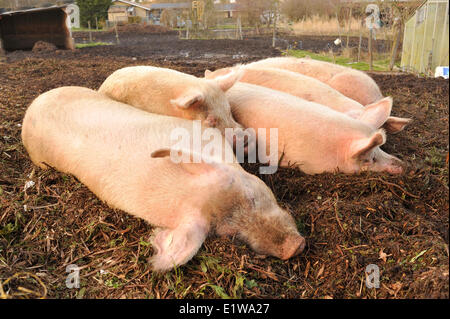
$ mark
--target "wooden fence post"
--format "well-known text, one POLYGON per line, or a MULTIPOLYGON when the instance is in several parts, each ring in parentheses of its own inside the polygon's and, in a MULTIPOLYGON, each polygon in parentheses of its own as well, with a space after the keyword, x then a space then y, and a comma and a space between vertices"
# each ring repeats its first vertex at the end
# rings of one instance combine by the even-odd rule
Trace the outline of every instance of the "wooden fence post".
POLYGON ((361 53, 362 39, 362 35, 363 31, 362 31, 363 29, 361 23, 360 25, 359 41, 358 48, 358 55, 357 62, 360 62, 361 57, 361 53))
POLYGON ((89 34, 89 42, 93 42, 92 39, 92 35, 91 28, 90 19, 88 22, 88 28, 89 32, 88 30, 89 34))
POLYGON ((370 28, 369 31, 368 47, 369 53, 369 70, 372 71, 373 67, 373 57, 372 46, 373 28, 370 28))
POLYGON ((275 47, 276 43, 276 31, 277 27, 278 11, 278 0, 275 4, 275 15, 273 25, 273 32, 272 47, 275 47))
POLYGON ((242 28, 240 15, 239 15, 236 22, 236 39, 241 40, 243 40, 242 32, 242 28))
POLYGON ((115 21, 114 26, 116 39, 116 43, 119 44, 120 44, 119 36, 117 26, 117 21, 115 21))
POLYGON ((352 14, 353 6, 350 6, 350 9, 348 21, 348 27, 347 34, 346 47, 349 48, 349 39, 350 35, 351 25, 352 14))
POLYGON ((402 25, 400 21, 396 24, 396 29, 397 29, 395 33, 394 45, 392 49, 389 67, 389 70, 392 71, 394 66, 397 53, 400 42, 401 35, 402 31, 402 25))

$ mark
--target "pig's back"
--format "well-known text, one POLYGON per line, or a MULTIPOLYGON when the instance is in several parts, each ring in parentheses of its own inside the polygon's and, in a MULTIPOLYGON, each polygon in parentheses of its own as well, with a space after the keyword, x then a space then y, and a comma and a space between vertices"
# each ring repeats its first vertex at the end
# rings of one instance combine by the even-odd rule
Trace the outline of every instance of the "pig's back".
POLYGON ((357 102, 352 100, 325 83, 315 78, 285 69, 258 67, 247 66, 241 81, 247 83, 259 85, 287 93, 306 100, 327 106, 339 112, 346 112, 354 110, 359 111, 364 107, 357 102))
POLYGON ((336 111, 324 105, 306 100, 284 92, 257 85, 245 83, 238 83, 227 92, 227 97, 231 103, 233 113, 245 113, 244 108, 247 111, 263 111, 267 114, 274 115, 267 120, 271 121, 283 121, 290 118, 290 121, 296 121, 307 122, 310 118, 311 121, 344 122, 354 122, 351 118, 344 114, 336 111))
POLYGON ((319 81, 326 82, 330 80, 333 76, 345 70, 345 68, 341 66, 330 63, 307 58, 283 57, 277 58, 271 58, 264 60, 259 61, 249 64, 249 66, 260 67, 269 67, 278 68, 299 73, 318 79, 319 81))
MULTIPOLYGON (((111 100, 101 94, 89 89, 78 87, 62 87, 45 93, 38 97, 30 106, 25 115, 23 129, 23 138, 25 146, 32 149, 31 139, 38 139, 48 141, 47 145, 65 153, 78 152, 82 148, 86 151, 95 150, 97 154, 112 156, 114 152, 148 152, 161 147, 168 147, 170 135, 166 131, 176 127, 191 127, 190 122, 182 119, 148 113, 119 102, 111 100)), ((54 157, 57 162, 57 157, 46 149, 39 156, 36 151, 36 157, 54 157)))
POLYGON ((173 128, 181 128, 192 132, 192 121, 149 113, 109 99, 97 92, 88 89, 76 87, 66 87, 52 90, 39 96, 28 108, 23 122, 22 137, 25 147, 34 163, 45 168, 44 162, 60 171, 74 175, 94 193, 110 205, 146 219, 155 224, 163 225, 161 217, 149 213, 149 207, 157 207, 159 202, 165 202, 165 213, 176 212, 176 194, 186 188, 187 174, 180 166, 165 159, 155 159, 150 156, 155 150, 171 147, 170 133, 173 128))

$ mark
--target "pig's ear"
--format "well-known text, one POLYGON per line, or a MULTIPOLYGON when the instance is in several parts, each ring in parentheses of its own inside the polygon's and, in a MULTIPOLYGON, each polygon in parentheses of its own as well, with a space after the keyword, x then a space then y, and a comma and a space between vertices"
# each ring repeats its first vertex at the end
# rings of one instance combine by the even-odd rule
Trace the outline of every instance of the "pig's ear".
POLYGON ((234 67, 236 68, 231 69, 231 71, 224 75, 216 77, 215 80, 218 84, 221 89, 225 92, 231 88, 235 83, 239 81, 243 74, 243 71, 238 67, 234 67))
POLYGON ((170 157, 171 148, 164 148, 163 149, 159 149, 151 153, 151 157, 154 158, 159 158, 170 157))
POLYGON ((173 161, 174 165, 179 165, 186 171, 191 174, 196 175, 205 174, 210 173, 215 170, 220 166, 213 158, 202 155, 199 154, 201 162, 195 162, 196 158, 194 158, 194 152, 187 150, 179 150, 168 148, 162 148, 152 152, 151 155, 152 158, 164 158, 171 161, 171 156, 176 154, 176 161, 173 161), (184 155, 187 155, 186 161, 184 155))
POLYGON ((207 77, 213 73, 213 72, 207 69, 206 69, 204 74, 205 78, 209 78, 207 77))
POLYGON ((397 133, 403 130, 412 120, 407 118, 402 118, 390 116, 384 124, 383 127, 388 133, 397 133))
POLYGON ((386 140, 386 135, 383 129, 376 131, 371 137, 356 140, 351 144, 350 149, 350 154, 353 159, 363 158, 365 156, 375 148, 384 144, 386 140))
POLYGON ((392 108, 393 101, 391 97, 386 97, 372 104, 367 105, 364 109, 363 113, 359 119, 360 120, 368 125, 373 128, 378 128, 382 126, 386 122, 390 115, 392 108))
POLYGON ((170 102, 173 106, 184 109, 187 109, 196 105, 202 104, 204 100, 204 96, 203 93, 198 90, 193 90, 179 97, 180 98, 170 100, 170 102))
POLYGON ((206 79, 210 79, 212 80, 218 78, 222 76, 228 75, 234 68, 235 67, 225 67, 227 68, 218 69, 214 71, 206 70, 205 71, 205 77, 206 79))

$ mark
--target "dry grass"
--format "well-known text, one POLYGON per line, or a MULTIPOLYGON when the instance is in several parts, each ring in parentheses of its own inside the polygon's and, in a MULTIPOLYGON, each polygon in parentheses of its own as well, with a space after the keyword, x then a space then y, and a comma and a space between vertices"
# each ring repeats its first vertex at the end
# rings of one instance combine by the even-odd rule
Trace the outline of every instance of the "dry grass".
MULTIPOLYGON (((359 36, 361 31, 363 37, 367 39, 369 32, 365 26, 361 26, 361 21, 354 18, 349 21, 345 21, 344 25, 341 20, 340 24, 336 17, 327 18, 317 15, 313 15, 305 19, 299 21, 290 26, 295 35, 312 35, 323 36, 327 35, 340 36, 347 36, 348 33, 351 36, 359 36)), ((392 39, 392 29, 382 29, 377 31, 377 39, 392 39)))

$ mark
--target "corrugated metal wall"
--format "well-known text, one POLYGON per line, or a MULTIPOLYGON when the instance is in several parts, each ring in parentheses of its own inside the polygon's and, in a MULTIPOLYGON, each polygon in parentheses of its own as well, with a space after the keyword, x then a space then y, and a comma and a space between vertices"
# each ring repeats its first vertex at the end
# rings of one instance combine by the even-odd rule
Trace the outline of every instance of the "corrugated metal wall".
POLYGON ((427 0, 405 24, 401 65, 404 70, 417 73, 423 73, 431 76, 437 66, 449 66, 449 21, 448 16, 449 4, 449 0, 427 0))

